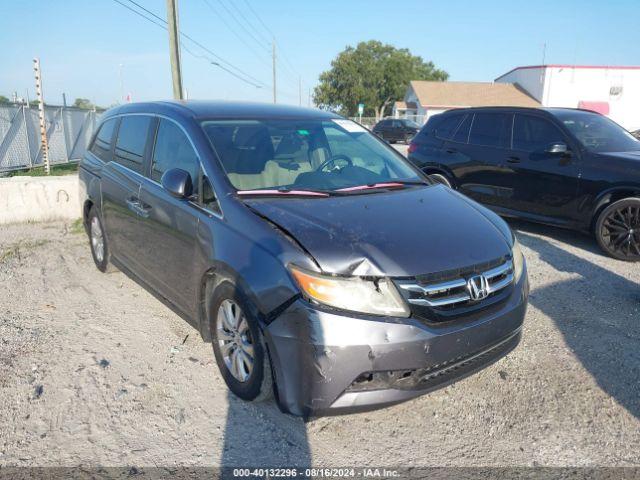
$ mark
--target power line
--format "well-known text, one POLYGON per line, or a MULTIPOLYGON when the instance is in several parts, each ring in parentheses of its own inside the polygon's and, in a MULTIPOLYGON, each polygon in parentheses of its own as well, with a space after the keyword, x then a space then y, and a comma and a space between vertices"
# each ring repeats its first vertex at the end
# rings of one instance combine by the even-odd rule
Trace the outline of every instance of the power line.
MULTIPOLYGON (((217 66, 231 74, 235 77, 258 88, 264 87, 268 86, 264 82, 254 77, 227 61, 205 46, 184 32, 180 31, 180 35, 211 55, 218 60, 218 63, 209 59, 212 64, 217 66), (228 68, 223 68, 219 61, 228 66, 228 68), (232 69, 239 73, 231 72, 229 69, 232 69)), ((114 0, 114 1, 149 21, 166 30, 166 20, 146 8, 133 0, 126 0, 130 3, 136 6, 147 13, 151 15, 163 24, 160 24, 118 0, 114 0)))
POLYGON ((242 35, 241 35, 233 28, 228 24, 224 18, 214 7, 208 0, 203 0, 204 3, 216 14, 216 18, 220 19, 225 26, 260 60, 263 64, 268 65, 266 59, 249 44, 242 35))
MULTIPOLYGON (((281 45, 276 41, 276 37, 275 35, 262 19, 259 14, 255 11, 251 5, 248 0, 244 0, 245 4, 253 15, 273 39, 277 47, 280 54, 279 58, 283 58, 286 63, 281 63, 282 66, 286 68, 295 76, 301 77, 299 72, 295 68, 291 62, 288 58, 281 45)), ((261 34, 256 28, 256 33, 261 34)), ((234 3, 234 7, 239 11, 237 7, 234 3)), ((249 23, 245 16, 244 19, 249 23)))
POLYGON ((218 0, 218 2, 229 14, 232 18, 251 38, 261 47, 268 51, 268 49, 264 42, 258 39, 243 23, 239 21, 235 14, 230 10, 222 0, 218 0))
POLYGON ((264 36, 259 30, 255 28, 253 24, 248 20, 247 15, 238 8, 237 3, 231 0, 227 0, 247 25, 254 30, 257 35, 261 37, 262 41, 266 44, 270 44, 270 38, 273 38, 273 33, 269 36, 264 36))

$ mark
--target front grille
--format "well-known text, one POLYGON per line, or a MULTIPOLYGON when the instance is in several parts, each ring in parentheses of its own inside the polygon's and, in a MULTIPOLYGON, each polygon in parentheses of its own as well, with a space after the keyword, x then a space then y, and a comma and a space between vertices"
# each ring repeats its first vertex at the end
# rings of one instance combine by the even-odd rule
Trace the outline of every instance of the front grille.
POLYGON ((480 313, 498 309, 501 303, 509 296, 514 279, 513 261, 509 255, 492 261, 481 264, 444 272, 438 272, 409 279, 396 279, 395 283, 405 299, 410 305, 414 316, 428 322, 437 323, 453 320, 470 319, 476 318, 480 313), (482 295, 473 295, 470 279, 478 286, 478 282, 482 283, 482 295))
POLYGON ((429 390, 441 387, 477 371, 487 366, 506 355, 519 343, 521 332, 520 330, 509 336, 480 351, 471 353, 424 368, 412 370, 368 372, 362 374, 347 388, 347 392, 367 391, 388 389, 411 390, 429 390))
MULTIPOLYGON (((399 283, 400 288, 414 294, 407 298, 408 302, 415 305, 420 305, 432 307, 445 307, 477 300, 473 299, 469 279, 474 277, 468 278, 458 278, 442 282, 424 285, 416 283, 399 283)), ((480 300, 484 300, 493 294, 505 288, 513 282, 513 264, 511 260, 508 260, 502 264, 489 270, 480 273, 479 276, 483 277, 486 281, 486 291, 480 300)))

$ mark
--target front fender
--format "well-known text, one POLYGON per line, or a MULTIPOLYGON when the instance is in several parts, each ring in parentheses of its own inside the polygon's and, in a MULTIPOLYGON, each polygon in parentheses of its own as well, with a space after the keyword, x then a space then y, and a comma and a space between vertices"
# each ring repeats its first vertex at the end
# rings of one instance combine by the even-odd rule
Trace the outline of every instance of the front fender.
POLYGON ((640 184, 629 183, 631 184, 621 184, 607 189, 597 195, 594 201, 594 206, 591 213, 591 217, 594 221, 600 211, 608 204, 619 199, 629 197, 640 197, 640 184))

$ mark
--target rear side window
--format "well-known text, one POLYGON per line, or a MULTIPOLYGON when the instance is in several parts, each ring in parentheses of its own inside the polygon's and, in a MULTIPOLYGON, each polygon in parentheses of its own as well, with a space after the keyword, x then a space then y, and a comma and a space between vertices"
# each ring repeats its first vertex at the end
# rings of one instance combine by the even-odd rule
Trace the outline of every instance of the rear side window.
POLYGON ((464 114, 454 114, 444 117, 435 128, 435 133, 436 137, 444 140, 448 140, 452 137, 458 126, 462 120, 464 114))
POLYGON ((561 142, 565 142, 564 136, 560 130, 549 121, 542 118, 532 116, 516 114, 514 122, 513 135, 513 150, 532 151, 540 150, 551 144, 561 142))
POLYGON ((90 151, 105 162, 111 161, 110 157, 111 145, 116 119, 109 119, 103 123, 99 130, 91 147, 90 151))
POLYGON ((143 115, 130 115, 122 118, 118 131, 118 135, 114 153, 114 161, 138 173, 142 173, 144 160, 144 152, 151 122, 151 118, 143 115))
POLYGON ((194 190, 194 195, 198 193, 199 176, 200 166, 199 159, 188 138, 181 128, 174 123, 170 121, 162 119, 158 127, 155 144, 151 175, 153 180, 160 182, 163 173, 168 170, 174 168, 180 168, 190 173, 192 179, 194 190))
POLYGON ((503 113, 476 113, 473 122, 469 138, 469 143, 474 145, 505 148, 509 146, 510 142, 512 117, 511 114, 503 113))
POLYGON ((454 142, 463 143, 467 143, 469 136, 469 132, 472 122, 474 115, 472 114, 468 114, 461 124, 457 129, 452 139, 454 142))

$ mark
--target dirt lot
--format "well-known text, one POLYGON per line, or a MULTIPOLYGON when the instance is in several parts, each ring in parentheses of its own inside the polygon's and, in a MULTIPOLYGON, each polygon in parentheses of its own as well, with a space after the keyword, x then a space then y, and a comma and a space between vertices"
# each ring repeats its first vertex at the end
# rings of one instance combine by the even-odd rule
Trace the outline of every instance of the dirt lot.
POLYGON ((65 223, 5 226, 0 232, 0 466, 15 465, 300 465, 373 465, 377 466, 478 465, 488 466, 531 465, 640 465, 640 267, 603 257, 588 237, 514 222, 528 261, 532 291, 522 344, 510 355, 479 374, 430 395, 388 409, 344 417, 324 418, 307 423, 279 412, 274 404, 247 404, 229 396, 212 358, 211 348, 189 326, 121 273, 101 274, 93 266, 86 237, 65 223))

